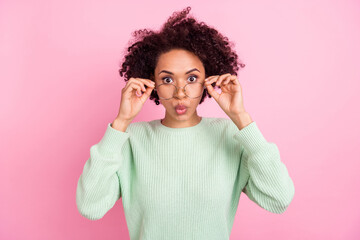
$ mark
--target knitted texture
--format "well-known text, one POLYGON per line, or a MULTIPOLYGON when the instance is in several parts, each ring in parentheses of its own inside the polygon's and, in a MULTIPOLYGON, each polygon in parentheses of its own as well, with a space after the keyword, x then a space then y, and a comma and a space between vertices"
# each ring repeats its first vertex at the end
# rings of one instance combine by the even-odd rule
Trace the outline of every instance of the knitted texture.
POLYGON ((293 198, 295 191, 294 185, 283 162, 276 144, 266 140, 254 121, 241 130, 229 119, 223 118, 203 117, 196 126, 181 128, 171 128, 162 124, 159 119, 148 122, 135 122, 130 124, 125 132, 116 130, 108 123, 105 133, 99 142, 90 148, 90 157, 85 163, 77 184, 76 199, 77 208, 81 215, 91 220, 101 219, 115 204, 121 198, 131 240, 186 240, 190 239, 205 240, 225 240, 229 239, 241 193, 244 192, 250 200, 269 212, 280 214, 286 210, 293 198))

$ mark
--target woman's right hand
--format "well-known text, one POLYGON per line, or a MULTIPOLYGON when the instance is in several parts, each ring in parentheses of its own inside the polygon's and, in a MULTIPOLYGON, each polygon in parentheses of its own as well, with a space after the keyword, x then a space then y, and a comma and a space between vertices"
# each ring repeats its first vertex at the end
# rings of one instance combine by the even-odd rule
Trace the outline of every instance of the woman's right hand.
POLYGON ((117 118, 126 121, 131 122, 140 111, 143 105, 150 95, 152 91, 155 87, 155 83, 150 79, 136 78, 130 78, 127 82, 125 86, 122 90, 122 94, 121 99, 119 111, 117 118))

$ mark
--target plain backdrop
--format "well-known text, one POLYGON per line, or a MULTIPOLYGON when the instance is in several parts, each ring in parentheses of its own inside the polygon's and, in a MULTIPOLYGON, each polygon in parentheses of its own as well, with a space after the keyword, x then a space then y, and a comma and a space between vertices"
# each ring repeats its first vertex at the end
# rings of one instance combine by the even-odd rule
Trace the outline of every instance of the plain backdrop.
MULTIPOLYGON (((89 156, 91 146, 99 142, 108 125, 117 116, 124 79, 117 74, 133 30, 147 28, 157 31, 173 12, 192 6, 190 14, 218 30, 235 43, 238 56, 247 66, 237 74, 242 87, 245 107, 267 140, 277 144, 283 161, 295 185, 294 199, 285 213, 279 215, 268 212, 249 200, 246 195, 242 193, 230 240, 245 239, 360 239, 359 173, 360 165, 359 149, 360 137, 359 118, 360 62, 360 1, 234 1, 125 1, 107 0, 103 1, 75 0, 68 1, 40 0, 25 1, 15 0, 0 0, 0 107, 1 111, 0 190, 0 240, 25 239, 130 239, 121 200, 99 221, 91 221, 81 216, 77 209, 75 199, 78 179, 89 156)), ((158 119, 164 116, 164 108, 148 99, 134 122, 158 119)), ((198 107, 198 115, 208 117, 227 117, 212 97, 198 107)))

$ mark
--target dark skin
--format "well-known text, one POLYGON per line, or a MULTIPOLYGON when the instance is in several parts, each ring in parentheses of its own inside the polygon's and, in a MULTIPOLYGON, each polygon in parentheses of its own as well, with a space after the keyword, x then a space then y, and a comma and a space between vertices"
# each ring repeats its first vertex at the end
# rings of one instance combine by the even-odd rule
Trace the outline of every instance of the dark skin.
MULTIPOLYGON (((188 83, 195 80, 204 84, 205 76, 205 70, 203 64, 197 56, 190 52, 183 50, 175 49, 163 54, 159 57, 157 65, 154 72, 156 86, 162 83, 172 83, 178 87, 183 87, 188 83), (160 71, 165 70, 174 74, 171 74, 160 71), (186 74, 188 71, 194 69, 198 69, 191 72, 186 74)), ((166 100, 159 100, 166 110, 165 116, 162 120, 162 124, 168 127, 175 128, 191 127, 198 124, 201 120, 201 118, 198 114, 196 109, 201 99, 201 98, 192 99, 187 97, 182 89, 178 89, 178 90, 172 99, 166 100), (187 105, 187 112, 182 115, 177 114, 174 107, 179 104, 187 105)))
POLYGON ((209 93, 240 130, 252 122, 251 118, 244 108, 242 93, 242 89, 236 75, 227 74, 211 76, 205 79, 205 69, 200 59, 194 53, 181 49, 173 49, 159 56, 157 65, 154 71, 154 75, 155 87, 151 79, 135 78, 131 78, 123 89, 119 113, 115 121, 115 125, 122 129, 126 129, 126 127, 138 113, 154 88, 162 83, 172 83, 178 87, 178 91, 175 93, 173 98, 168 100, 160 99, 160 103, 165 107, 166 111, 165 116, 162 120, 162 124, 168 127, 175 128, 181 128, 195 126, 201 121, 201 117, 198 115, 196 110, 201 98, 192 99, 186 96, 182 88, 188 83, 195 79, 203 84, 207 89, 209 93), (176 112, 175 106, 179 104, 185 105, 187 109, 186 113, 180 115, 176 112), (211 84, 215 82, 221 89, 221 93, 218 93, 211 84), (188 70, 193 70, 187 74, 188 70))
MULTIPOLYGON (((187 80, 194 74, 198 76, 197 81, 203 82, 209 93, 215 100, 221 108, 234 122, 238 127, 240 129, 248 125, 252 120, 250 116, 246 111, 244 107, 241 86, 236 76, 229 73, 221 75, 211 76, 205 79, 205 69, 200 59, 194 54, 186 50, 174 49, 161 55, 156 68, 155 69, 155 83, 158 85, 164 82, 164 77, 169 77, 165 79, 168 83, 170 81, 176 85, 182 87, 188 82, 187 80), (221 93, 218 93, 211 84, 216 82, 216 86, 221 86, 221 93), (167 70, 173 73, 173 76, 163 72, 159 74, 161 70, 167 70), (194 68, 200 70, 185 74, 186 72, 194 68)), ((171 100, 160 100, 160 103, 165 107, 166 111, 165 117, 161 122, 166 126, 175 128, 182 127, 188 127, 193 126, 199 123, 201 119, 196 110, 201 98, 191 99, 186 96, 181 89, 171 100), (178 115, 173 107, 180 103, 189 106, 188 111, 183 115, 178 115)))

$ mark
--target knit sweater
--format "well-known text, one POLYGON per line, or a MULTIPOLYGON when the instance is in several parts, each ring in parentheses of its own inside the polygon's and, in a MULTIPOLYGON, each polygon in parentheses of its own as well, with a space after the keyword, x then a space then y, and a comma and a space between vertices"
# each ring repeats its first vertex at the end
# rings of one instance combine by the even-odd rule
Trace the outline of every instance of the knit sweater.
POLYGON ((201 122, 194 126, 181 128, 173 128, 163 125, 159 119, 147 122, 132 122, 125 132, 116 130, 108 123, 105 133, 99 142, 90 148, 90 155, 77 182, 76 202, 79 213, 86 218, 92 220, 101 219, 115 204, 121 198, 131 240, 225 240, 229 239, 241 193, 244 192, 250 200, 269 212, 280 214, 286 210, 293 198, 295 191, 293 182, 289 175, 286 167, 280 158, 280 154, 276 144, 266 140, 260 131, 255 121, 240 130, 230 119, 222 118, 202 117, 201 122))

